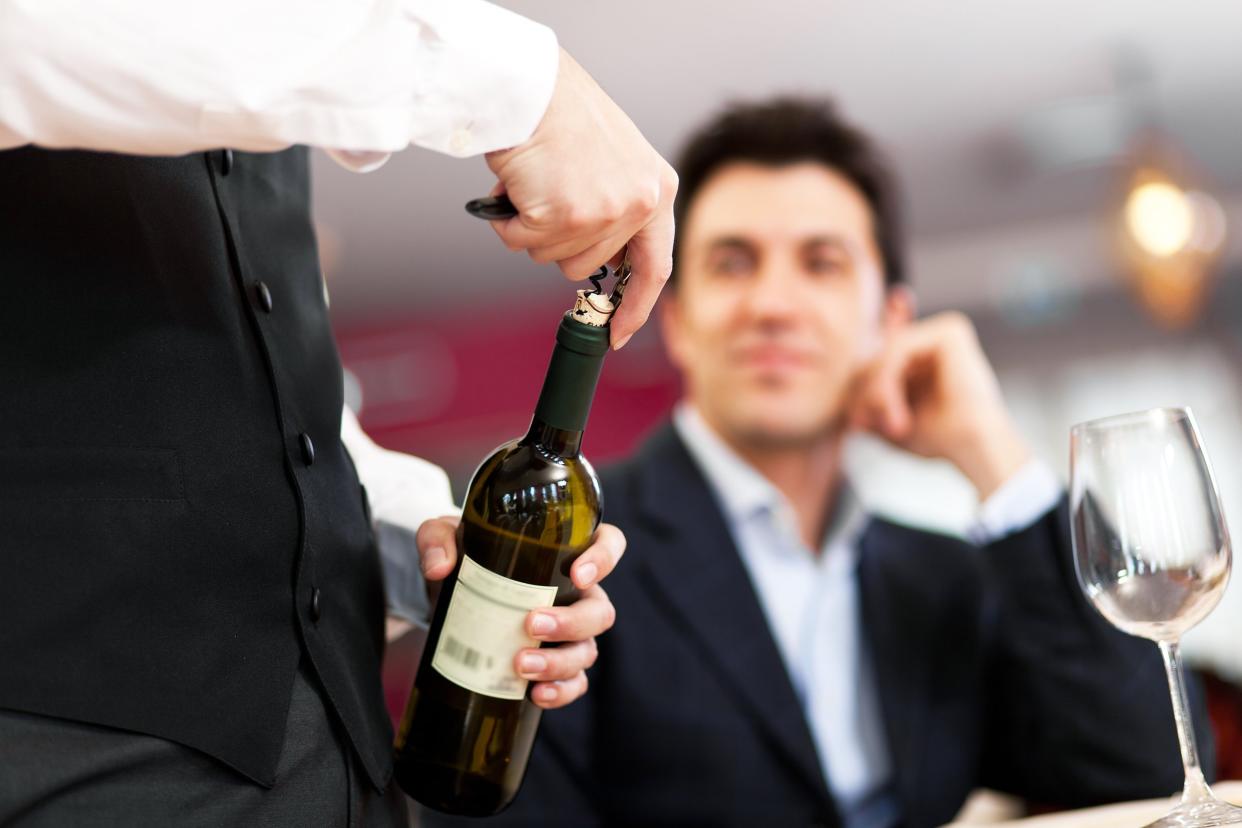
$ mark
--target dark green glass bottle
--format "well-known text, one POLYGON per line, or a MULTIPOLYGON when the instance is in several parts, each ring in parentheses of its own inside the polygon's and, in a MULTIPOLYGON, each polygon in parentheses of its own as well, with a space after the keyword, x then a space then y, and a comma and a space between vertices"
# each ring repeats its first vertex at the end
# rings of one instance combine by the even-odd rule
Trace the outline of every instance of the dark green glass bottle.
POLYGON ((569 579, 570 564, 588 547, 601 518, 601 494, 596 473, 580 452, 583 432, 609 340, 608 318, 613 306, 603 295, 580 292, 577 306, 562 318, 543 388, 527 435, 501 446, 476 470, 466 497, 458 536, 459 562, 456 571, 443 583, 417 675, 396 739, 395 777, 403 789, 422 804, 450 814, 481 816, 496 814, 512 801, 522 782, 542 711, 529 700, 527 683, 513 671, 517 650, 537 644, 525 634, 525 614, 537 607, 572 603, 579 595, 569 579))

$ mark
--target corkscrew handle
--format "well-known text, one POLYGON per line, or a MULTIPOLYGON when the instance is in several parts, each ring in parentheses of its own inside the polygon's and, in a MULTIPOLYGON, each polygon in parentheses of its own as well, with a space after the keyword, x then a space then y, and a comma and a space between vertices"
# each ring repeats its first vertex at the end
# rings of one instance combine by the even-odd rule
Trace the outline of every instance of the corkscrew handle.
POLYGON ((500 220, 516 217, 519 213, 507 195, 500 195, 473 199, 465 204, 465 208, 471 215, 486 220, 500 220))

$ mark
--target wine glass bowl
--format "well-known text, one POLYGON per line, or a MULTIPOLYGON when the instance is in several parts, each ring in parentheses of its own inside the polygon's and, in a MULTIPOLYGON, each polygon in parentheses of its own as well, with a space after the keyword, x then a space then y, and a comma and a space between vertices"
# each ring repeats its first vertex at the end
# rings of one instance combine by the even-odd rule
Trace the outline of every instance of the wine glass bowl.
POLYGON ((1128 633, 1158 641, 1173 641, 1208 615, 1218 602, 1228 581, 1231 555, 1230 541, 1211 472, 1191 413, 1186 409, 1158 409, 1095 420, 1075 426, 1071 432, 1071 512, 1074 522, 1075 565, 1081 585, 1098 610, 1113 624, 1128 633))
POLYGON ((1179 637, 1214 610, 1228 582, 1231 564, 1231 544, 1215 483, 1193 416, 1187 408, 1160 408, 1080 423, 1071 429, 1070 507, 1075 569, 1083 591, 1106 620, 1125 632, 1155 641, 1161 650, 1168 677, 1186 777, 1181 803, 1153 826, 1180 826, 1184 828, 1242 824, 1242 809, 1214 799, 1199 766, 1179 653, 1179 637))

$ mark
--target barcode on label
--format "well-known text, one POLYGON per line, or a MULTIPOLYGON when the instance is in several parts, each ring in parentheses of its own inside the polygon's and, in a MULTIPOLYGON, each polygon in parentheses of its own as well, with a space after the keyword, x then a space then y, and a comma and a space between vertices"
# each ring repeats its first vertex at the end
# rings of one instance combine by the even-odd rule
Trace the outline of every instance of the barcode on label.
POLYGON ((513 662, 515 654, 526 648, 538 647, 539 642, 527 634, 523 623, 529 609, 553 606, 557 590, 556 586, 538 586, 507 578, 484 567, 466 555, 462 557, 457 583, 444 616, 430 666, 445 679, 468 691, 497 699, 520 700, 525 696, 528 682, 516 673, 513 662))
MULTIPOLYGON (((482 653, 449 636, 444 640, 443 649, 446 656, 462 664, 466 667, 473 670, 478 668, 480 661, 483 657, 482 653)), ((487 659, 489 667, 492 659, 487 659)))

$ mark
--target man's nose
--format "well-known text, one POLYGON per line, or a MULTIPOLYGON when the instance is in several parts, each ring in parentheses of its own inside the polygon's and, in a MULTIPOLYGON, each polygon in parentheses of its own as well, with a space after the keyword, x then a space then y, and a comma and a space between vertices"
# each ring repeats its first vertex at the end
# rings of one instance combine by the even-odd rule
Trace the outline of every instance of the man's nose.
POLYGON ((747 301, 750 312, 753 316, 770 321, 778 320, 783 321, 791 319, 796 315, 799 306, 796 287, 796 280, 788 264, 777 260, 765 262, 753 282, 747 301))

